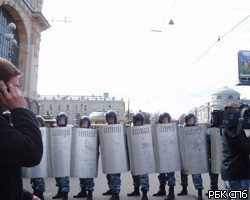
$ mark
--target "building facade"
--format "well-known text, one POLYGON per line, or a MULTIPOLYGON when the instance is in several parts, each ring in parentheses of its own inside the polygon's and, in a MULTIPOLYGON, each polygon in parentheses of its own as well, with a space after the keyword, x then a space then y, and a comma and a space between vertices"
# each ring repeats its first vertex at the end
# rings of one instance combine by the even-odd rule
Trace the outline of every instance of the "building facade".
POLYGON ((109 110, 113 110, 117 112, 118 118, 119 121, 123 121, 125 116, 125 103, 123 99, 117 101, 114 97, 110 98, 106 92, 103 96, 77 96, 69 95, 65 96, 57 95, 38 95, 38 101, 40 109, 40 115, 51 115, 56 117, 59 112, 64 112, 68 115, 69 119, 69 124, 73 125, 77 125, 78 122, 81 116, 90 116, 91 113, 95 112, 99 112, 101 113, 106 112, 109 110))
POLYGON ((23 74, 20 83, 23 93, 27 100, 28 106, 36 113, 38 112, 37 108, 38 106, 36 102, 37 98, 38 69, 40 44, 41 40, 41 32, 47 30, 50 26, 48 22, 42 14, 42 10, 43 0, 2 0, 0 3, 0 57, 5 58, 13 63, 23 74))
POLYGON ((193 108, 190 112, 195 114, 196 118, 197 116, 198 123, 210 123, 211 117, 211 112, 214 110, 219 110, 224 109, 224 108, 227 104, 231 102, 240 103, 250 104, 250 100, 240 98, 240 93, 226 86, 224 87, 219 89, 211 95, 212 99, 212 101, 210 102, 205 103, 205 104, 198 107, 193 108))

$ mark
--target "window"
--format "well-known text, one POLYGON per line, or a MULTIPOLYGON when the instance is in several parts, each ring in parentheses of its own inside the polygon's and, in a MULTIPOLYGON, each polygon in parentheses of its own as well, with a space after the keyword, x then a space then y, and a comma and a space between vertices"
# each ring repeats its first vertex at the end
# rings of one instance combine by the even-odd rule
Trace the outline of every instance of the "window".
POLYGON ((68 110, 69 112, 70 107, 68 104, 66 107, 67 112, 68 110))
POLYGON ((78 105, 75 105, 75 109, 77 112, 78 108, 78 105))
POLYGON ((52 105, 49 105, 49 109, 51 112, 52 108, 52 105))
POLYGON ((102 110, 103 111, 105 112, 106 110, 106 108, 104 104, 102 110))
POLYGON ((222 99, 222 97, 221 96, 217 96, 217 99, 222 99))
POLYGON ((61 105, 58 105, 58 109, 60 112, 61 108, 61 105))
POLYGON ((229 94, 228 99, 233 99, 233 97, 234 96, 230 95, 229 94))
POLYGON ((84 105, 84 111, 87 111, 88 109, 87 105, 84 105))

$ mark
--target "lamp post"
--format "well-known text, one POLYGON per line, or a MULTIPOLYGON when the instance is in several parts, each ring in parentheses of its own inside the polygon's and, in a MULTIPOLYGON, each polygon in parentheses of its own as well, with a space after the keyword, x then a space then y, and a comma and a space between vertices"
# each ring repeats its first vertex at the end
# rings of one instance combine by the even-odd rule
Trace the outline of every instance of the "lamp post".
POLYGON ((14 46, 18 47, 17 42, 17 41, 14 36, 14 31, 16 30, 16 26, 15 23, 12 22, 8 24, 7 27, 8 32, 5 34, 5 38, 9 43, 10 41, 10 53, 13 54, 12 46, 14 45, 14 46))

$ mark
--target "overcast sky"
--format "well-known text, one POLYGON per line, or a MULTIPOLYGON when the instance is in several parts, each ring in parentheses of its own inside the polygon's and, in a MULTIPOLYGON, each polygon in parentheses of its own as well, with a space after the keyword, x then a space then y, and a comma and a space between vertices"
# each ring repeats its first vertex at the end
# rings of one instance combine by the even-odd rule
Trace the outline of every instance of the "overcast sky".
POLYGON ((168 112, 175 118, 195 107, 211 101, 211 94, 224 86, 228 86, 240 92, 242 98, 250 98, 250 86, 235 86, 238 82, 237 54, 238 50, 250 50, 250 16, 250 0, 244 0, 144 0, 73 0, 69 1, 63 0, 44 0, 43 13, 51 25, 51 28, 42 33, 40 51, 38 93, 42 95, 50 94, 91 95, 101 95, 106 92, 117 99, 124 98, 126 105, 130 98, 130 109, 136 112, 140 109, 147 112, 168 112), (174 25, 169 25, 170 18, 174 20, 174 25))

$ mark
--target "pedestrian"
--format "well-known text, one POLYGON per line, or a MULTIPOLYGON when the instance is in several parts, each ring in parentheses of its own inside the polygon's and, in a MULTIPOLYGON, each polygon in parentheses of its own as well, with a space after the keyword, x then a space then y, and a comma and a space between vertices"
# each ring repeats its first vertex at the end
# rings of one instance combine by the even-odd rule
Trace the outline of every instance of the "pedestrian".
MULTIPOLYGON (((204 190, 202 178, 201 174, 192 174, 193 183, 195 187, 196 190, 198 190, 198 195, 197 200, 203 200, 202 192, 203 188, 204 190)), ((188 183, 188 175, 184 172, 186 171, 181 170, 181 182, 182 188, 181 192, 176 195, 180 196, 187 195, 188 193, 187 189, 188 183)), ((194 114, 190 113, 186 116, 185 117, 185 126, 188 127, 196 126, 196 118, 194 114)))
MULTIPOLYGON (((79 178, 81 191, 78 194, 73 196, 75 198, 83 198, 87 197, 87 200, 92 200, 93 198, 93 194, 95 184, 94 183, 94 179, 92 178, 79 178)), ((91 121, 89 117, 85 116, 83 116, 80 120, 79 127, 82 128, 90 128, 91 124, 91 121)))
MULTIPOLYGON (((166 194, 165 186, 168 181, 169 191, 169 192, 166 199, 164 200, 171 200, 175 199, 174 188, 176 184, 175 173, 176 172, 171 172, 167 173, 161 173, 158 175, 158 179, 160 184, 159 187, 159 191, 156 193, 152 195, 155 196, 165 196, 166 194)), ((171 117, 169 113, 165 112, 159 116, 159 124, 166 124, 171 122, 171 117)), ((170 160, 169 162, 171 162, 170 160)))
POLYGON ((1 58, 0 59, 0 111, 9 110, 11 113, 12 126, 0 113, 0 178, 0 199, 7 200, 23 200, 23 187, 22 182, 21 167, 32 167, 38 165, 42 159, 43 149, 42 137, 34 114, 26 108, 26 102, 22 93, 19 88, 20 86, 19 80, 21 75, 21 71, 10 62, 5 59, 1 58))

